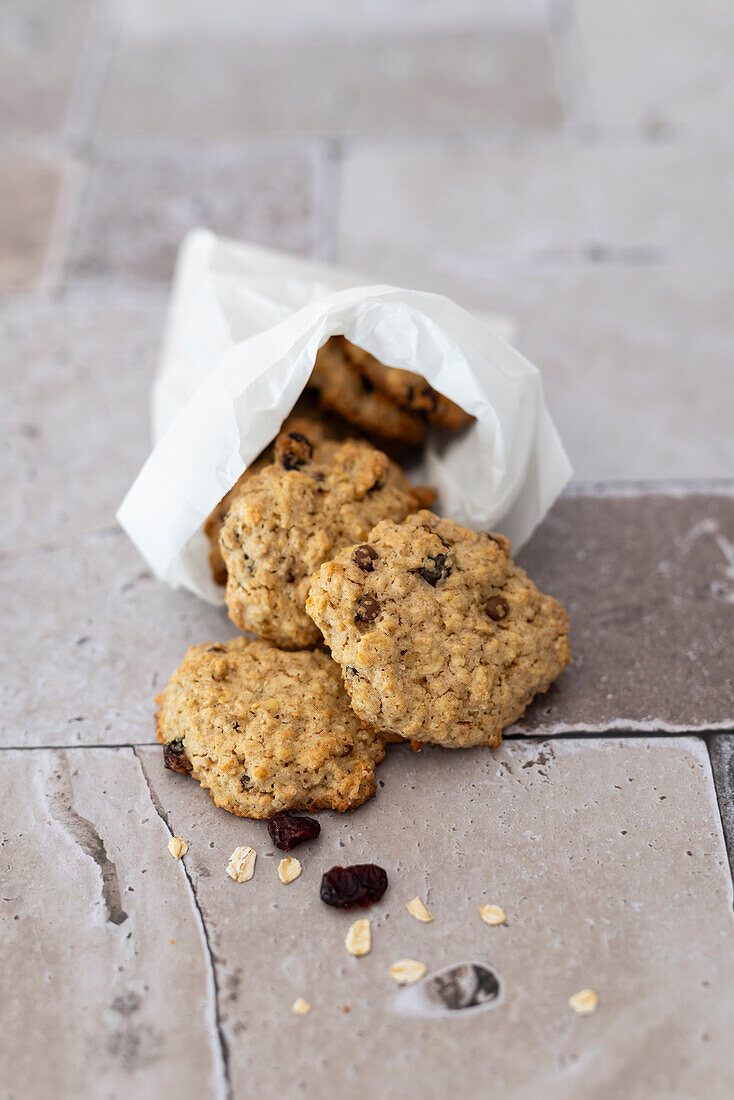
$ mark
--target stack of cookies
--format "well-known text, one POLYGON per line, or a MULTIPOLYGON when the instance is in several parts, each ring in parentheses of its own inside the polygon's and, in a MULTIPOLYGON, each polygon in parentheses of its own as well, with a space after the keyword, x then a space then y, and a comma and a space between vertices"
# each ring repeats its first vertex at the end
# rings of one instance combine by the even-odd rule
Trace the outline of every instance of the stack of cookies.
POLYGON ((376 792, 375 767, 385 755, 385 743, 406 740, 417 748, 428 742, 452 748, 500 743, 502 729, 519 718, 536 693, 545 691, 570 661, 567 614, 555 600, 541 592, 511 559, 509 541, 499 534, 473 532, 428 510, 434 493, 411 483, 389 452, 420 444, 427 428, 458 430, 471 419, 414 373, 386 367, 342 338, 334 338, 320 350, 311 380, 317 411, 289 418, 272 448, 252 464, 206 522, 211 564, 217 582, 225 584, 229 618, 250 636, 192 647, 159 699, 158 732, 168 767, 193 775, 210 792, 216 804, 244 817, 266 818, 283 811, 355 808, 376 792))

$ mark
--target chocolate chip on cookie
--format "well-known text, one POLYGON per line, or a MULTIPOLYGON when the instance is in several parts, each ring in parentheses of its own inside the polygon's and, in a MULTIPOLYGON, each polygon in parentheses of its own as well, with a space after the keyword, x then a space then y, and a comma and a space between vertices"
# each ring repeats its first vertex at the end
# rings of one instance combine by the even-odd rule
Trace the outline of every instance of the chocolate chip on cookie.
POLYGON ((375 621, 378 617, 380 612, 380 603, 375 597, 368 594, 364 594, 356 601, 355 619, 357 622, 368 623, 375 621))
POLYGON ((488 599, 485 604, 485 609, 488 616, 494 621, 500 621, 507 617, 509 606, 506 600, 499 596, 493 596, 488 599))
POLYGON ((427 583, 434 587, 442 580, 449 576, 451 572, 451 567, 446 554, 441 553, 429 558, 426 565, 419 568, 417 572, 427 583))
POLYGON ((366 544, 357 547, 354 552, 354 560, 358 567, 365 572, 371 572, 374 568, 374 562, 378 556, 373 547, 366 544))
POLYGON ((306 436, 300 432, 294 431, 280 435, 277 439, 275 445, 275 459, 287 470, 295 470, 300 468, 312 459, 313 451, 312 445, 306 436))

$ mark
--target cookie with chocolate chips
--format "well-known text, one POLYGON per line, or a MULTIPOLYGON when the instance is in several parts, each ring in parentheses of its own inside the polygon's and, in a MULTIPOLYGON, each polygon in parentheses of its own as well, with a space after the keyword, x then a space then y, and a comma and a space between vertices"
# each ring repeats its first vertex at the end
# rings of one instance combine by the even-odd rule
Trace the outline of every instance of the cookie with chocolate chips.
POLYGON ((348 358, 358 369, 366 381, 378 391, 397 403, 401 408, 423 417, 433 426, 454 431, 472 422, 474 418, 451 400, 434 389, 423 376, 415 372, 385 365, 369 353, 344 339, 343 344, 348 358))
POLYGON ((454 747, 500 743, 502 729, 518 719, 536 694, 545 691, 570 661, 567 612, 553 598, 540 592, 509 556, 509 542, 501 536, 475 532, 423 510, 398 523, 386 520, 378 524, 361 545, 346 548, 319 569, 312 580, 306 607, 344 673, 344 681, 356 714, 373 727, 415 742, 431 742, 454 747))
POLYGON ((374 768, 384 756, 383 740, 358 719, 350 707, 337 665, 322 651, 284 652, 265 642, 238 637, 226 643, 192 647, 158 699, 157 734, 164 747, 164 764, 176 771, 189 774, 210 792, 215 804, 243 817, 268 818, 281 811, 352 810, 374 794, 376 787, 374 768))
POLYGON ((413 446, 420 444, 423 440, 425 427, 423 419, 414 412, 401 406, 372 384, 346 353, 346 342, 340 337, 333 337, 319 350, 309 383, 310 387, 317 391, 321 407, 337 414, 372 436, 413 446))
MULTIPOLYGON (((229 510, 253 476, 273 461, 273 445, 271 444, 252 462, 208 517, 204 525, 204 532, 209 544, 209 562, 213 577, 216 583, 222 586, 226 585, 227 572, 219 544, 220 531, 229 510)), ((282 427, 281 436, 306 439, 311 449, 314 442, 334 437, 334 433, 330 425, 310 417, 292 415, 287 418, 282 427)))
POLYGON ((398 521, 421 506, 421 494, 414 490, 398 466, 365 440, 331 441, 298 429, 283 434, 275 441, 275 461, 258 472, 242 488, 229 509, 220 533, 220 546, 227 573, 226 601, 230 617, 240 627, 287 649, 315 647, 322 639, 317 627, 304 609, 312 573, 345 546, 363 542, 372 527, 383 517, 398 521))

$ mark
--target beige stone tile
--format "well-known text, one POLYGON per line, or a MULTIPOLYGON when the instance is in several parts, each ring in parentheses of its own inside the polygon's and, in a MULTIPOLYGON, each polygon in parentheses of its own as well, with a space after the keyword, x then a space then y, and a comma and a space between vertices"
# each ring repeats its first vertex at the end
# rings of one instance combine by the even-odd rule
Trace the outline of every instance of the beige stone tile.
POLYGON ((3 517, 0 550, 29 548, 112 524, 115 510, 149 451, 149 391, 162 328, 164 301, 161 296, 95 294, 76 293, 51 300, 9 301, 0 305, 0 337, 3 347, 0 428, 4 442, 0 464, 0 507, 3 517))
POLYGON ((173 592, 153 578, 123 533, 115 528, 66 543, 21 553, 0 561, 0 625, 13 653, 0 674, 0 746, 120 744, 155 741, 154 696, 162 690, 189 645, 233 636, 237 631, 222 612, 183 592, 173 592))
POLYGON ((673 97, 653 113, 653 124, 674 139, 695 142, 719 142, 725 145, 731 142, 731 121, 734 116, 734 76, 720 77, 703 82, 689 94, 673 97))
POLYGON ((479 277, 469 293, 488 310, 508 311, 518 320, 520 349, 541 369, 552 412, 572 461, 577 479, 731 477, 734 470, 734 440, 729 429, 734 417, 732 370, 734 293, 727 268, 696 266, 674 268, 603 266, 533 275, 518 269, 486 282, 479 277))
POLYGON ((59 249, 58 234, 65 228, 58 223, 64 212, 64 187, 71 187, 72 167, 61 163, 28 159, 2 158, 0 162, 0 192, 2 199, 0 206, 0 292, 36 288, 51 280, 53 261, 59 249))
POLYGON ((638 124, 656 127, 671 107, 689 98, 693 100, 711 85, 716 86, 725 75, 719 71, 719 61, 734 44, 734 8, 724 0, 698 0, 694 5, 682 0, 648 0, 643 4, 630 0, 620 0, 612 4, 599 0, 574 0, 573 9, 590 98, 593 122, 603 126, 638 124))
POLYGON ((313 253, 318 243, 316 180, 317 167, 314 158, 306 153, 266 153, 256 150, 241 150, 236 153, 198 154, 141 161, 128 154, 93 165, 70 263, 71 278, 109 276, 134 282, 170 280, 176 252, 186 231, 201 224, 218 233, 300 253, 313 253))
POLYGON ((498 752, 393 749, 380 771, 385 789, 354 815, 322 815, 321 839, 297 849, 304 871, 296 883, 284 888, 276 876, 279 856, 261 823, 238 820, 219 810, 190 779, 164 771, 159 750, 141 749, 143 764, 174 829, 190 841, 189 866, 216 951, 222 1026, 228 1045, 233 1095, 317 1093, 327 1080, 367 1098, 384 1096, 471 1097, 486 1093, 527 1098, 726 1096, 734 1086, 730 1034, 734 1025, 732 892, 705 745, 692 739, 505 744, 498 752), (494 970, 502 983, 499 1000, 469 1018, 415 1016, 410 1010, 411 992, 397 989, 387 971, 402 956, 424 961, 430 975, 452 964, 476 961, 494 970), (355 914, 326 909, 317 896, 321 874, 328 866, 375 860, 387 869, 391 884, 383 901, 371 909, 372 952, 363 959, 349 958, 342 943, 355 914), (259 851, 255 877, 243 887, 226 878, 225 867, 232 848, 246 843, 259 851), (595 1016, 578 1018, 567 1005, 571 993, 593 987, 601 999, 595 1016), (417 893, 425 899, 436 921, 420 926, 403 907, 417 893), (492 929, 479 919, 478 906, 487 903, 503 906, 508 923, 492 929), (310 1016, 296 1017, 289 1009, 298 995, 312 1003, 310 1016))
POLYGON ((541 34, 522 29, 485 32, 430 33, 364 37, 341 34, 256 37, 242 32, 225 40, 210 38, 183 41, 161 37, 155 41, 131 40, 121 46, 113 62, 98 129, 98 136, 202 139, 235 138, 245 134, 340 134, 464 131, 482 127, 558 127, 560 118, 547 42, 541 34))
POLYGON ((390 149, 375 142, 346 156, 341 172, 339 222, 339 258, 377 272, 402 257, 413 257, 416 265, 436 257, 450 271, 470 273, 509 258, 547 262, 564 256, 591 257, 603 250, 624 251, 636 259, 677 254, 709 257, 713 253, 730 253, 734 244, 728 212, 734 181, 734 155, 729 144, 703 149, 670 145, 589 147, 547 141, 507 150, 390 149))
POLYGON ((182 1096, 216 1095, 221 1077, 221 1056, 213 1006, 211 968, 198 913, 182 864, 173 862, 166 847, 170 834, 153 806, 139 763, 130 750, 40 751, 2 753, 4 822, 1 855, 3 889, 0 904, 0 968, 4 1016, 0 1047, 4 1095, 20 1097, 182 1096))
POLYGON ((157 0, 154 5, 147 0, 118 0, 113 11, 120 32, 142 39, 200 34, 243 32, 256 33, 260 36, 337 33, 348 35, 372 35, 377 27, 384 33, 443 31, 480 27, 491 28, 514 26, 544 28, 549 18, 548 0, 471 0, 376 0, 367 7, 361 0, 344 0, 336 5, 329 0, 314 0, 306 6, 298 0, 282 0, 277 5, 243 5, 237 0, 212 0, 205 8, 195 0, 157 0))
POLYGON ((92 4, 87 0, 9 0, 4 0, 0 13, 0 68, 3 78, 0 82, 0 130, 6 138, 25 137, 55 133, 62 128, 76 76, 92 4))

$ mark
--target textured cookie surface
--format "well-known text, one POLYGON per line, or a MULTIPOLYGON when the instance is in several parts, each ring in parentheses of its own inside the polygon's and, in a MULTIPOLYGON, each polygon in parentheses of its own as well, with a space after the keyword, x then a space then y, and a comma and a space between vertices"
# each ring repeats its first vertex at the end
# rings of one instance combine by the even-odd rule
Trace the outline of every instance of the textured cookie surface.
POLYGON ((319 350, 309 384, 318 391, 320 402, 323 408, 335 412, 367 433, 411 445, 418 445, 424 437, 424 424, 420 416, 401 406, 366 380, 363 374, 346 354, 346 344, 341 337, 333 337, 319 350))
POLYGON ((336 665, 324 652, 283 652, 264 642, 240 637, 225 643, 191 647, 158 701, 157 727, 167 760, 179 771, 187 771, 210 791, 215 804, 243 817, 266 818, 285 810, 354 809, 375 792, 374 766, 385 756, 382 740, 360 722, 351 709, 336 665))
POLYGON ((319 569, 312 583, 306 608, 320 628, 335 660, 341 665, 355 712, 370 725, 415 740, 457 746, 500 743, 501 730, 520 717, 535 694, 546 690, 570 661, 567 614, 554 599, 541 593, 509 556, 509 542, 500 536, 479 534, 422 510, 399 524, 387 521, 375 526, 364 546, 347 548, 319 569))
POLYGON ((242 628, 285 648, 301 649, 317 645, 322 636, 304 609, 311 574, 344 546, 363 540, 381 518, 400 520, 422 503, 397 465, 366 441, 313 440, 301 433, 285 433, 276 440, 275 461, 249 480, 231 506, 221 530, 220 544, 227 571, 226 602, 231 619, 242 628))
POLYGON ((419 374, 408 370, 387 366, 366 351, 344 340, 343 344, 348 357, 367 381, 379 391, 395 401, 401 407, 424 416, 428 422, 436 427, 452 430, 456 430, 472 422, 474 418, 448 398, 438 392, 419 374))

